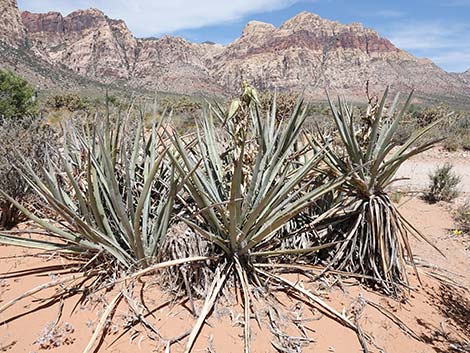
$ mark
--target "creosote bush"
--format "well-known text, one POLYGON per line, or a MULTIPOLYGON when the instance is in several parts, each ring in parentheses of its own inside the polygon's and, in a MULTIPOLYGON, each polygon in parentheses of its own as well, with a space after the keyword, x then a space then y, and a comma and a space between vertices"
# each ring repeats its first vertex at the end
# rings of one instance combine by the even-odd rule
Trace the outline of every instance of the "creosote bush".
POLYGON ((89 110, 91 106, 91 103, 89 99, 80 97, 79 95, 67 93, 68 94, 58 94, 48 97, 44 105, 46 109, 51 110, 65 110, 69 112, 84 111, 89 110))
POLYGON ((35 89, 24 79, 9 71, 0 69, 0 119, 20 119, 27 117, 34 116, 36 113, 38 108, 35 93, 35 89))
POLYGON ((443 201, 449 202, 456 198, 459 194, 458 187, 461 179, 453 170, 453 165, 447 163, 439 167, 429 175, 430 183, 429 187, 424 196, 426 200, 432 203, 443 201))

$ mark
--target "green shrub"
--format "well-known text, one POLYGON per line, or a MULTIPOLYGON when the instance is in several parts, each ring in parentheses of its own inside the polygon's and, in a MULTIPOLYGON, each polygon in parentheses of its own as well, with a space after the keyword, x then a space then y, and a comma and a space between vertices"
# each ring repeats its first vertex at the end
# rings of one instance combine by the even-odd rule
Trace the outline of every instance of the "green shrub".
POLYGON ((21 118, 34 115, 37 111, 37 102, 35 94, 35 89, 24 79, 9 71, 0 70, 0 118, 10 119, 13 118, 21 118))
POLYGON ((443 201, 449 202, 458 196, 458 190, 457 188, 460 182, 460 177, 456 175, 453 171, 453 166, 447 162, 445 165, 439 167, 433 172, 429 176, 430 180, 430 184, 428 190, 425 195, 426 200, 433 203, 443 201))

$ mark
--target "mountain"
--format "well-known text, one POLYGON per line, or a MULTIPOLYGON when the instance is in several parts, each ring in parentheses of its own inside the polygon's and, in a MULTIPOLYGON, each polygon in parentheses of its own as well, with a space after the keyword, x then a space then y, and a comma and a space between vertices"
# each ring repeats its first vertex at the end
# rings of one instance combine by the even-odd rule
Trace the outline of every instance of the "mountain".
POLYGON ((25 29, 22 23, 21 17, 15 0, 0 0, 0 11, 1 15, 0 28, 0 41, 1 41, 11 46, 16 48, 24 45, 26 37, 25 34, 25 29))
POLYGON ((468 70, 462 73, 453 73, 452 75, 463 82, 463 83, 467 85, 469 90, 470 90, 470 69, 468 69, 468 70))
POLYGON ((372 88, 382 89, 391 84, 395 89, 408 90, 415 88, 422 93, 429 94, 451 92, 458 93, 461 88, 461 83, 427 59, 418 59, 406 52, 395 47, 389 40, 382 38, 374 31, 356 23, 347 25, 324 19, 312 13, 303 12, 286 22, 278 28, 266 23, 258 22, 251 22, 247 24, 241 37, 226 47, 224 51, 215 58, 212 68, 215 78, 226 85, 240 80, 242 76, 265 88, 304 88, 308 91, 321 92, 325 88, 347 95, 363 95, 365 83, 368 79, 372 88))
POLYGON ((246 79, 260 89, 301 90, 314 97, 323 97, 325 88, 340 94, 353 97, 363 96, 366 80, 374 91, 380 91, 390 84, 396 90, 408 90, 415 88, 421 96, 469 98, 467 75, 449 74, 427 59, 419 59, 400 49, 376 32, 357 23, 347 25, 325 19, 312 13, 302 12, 278 27, 258 21, 250 21, 245 27, 240 37, 225 47, 211 42, 193 43, 179 37, 165 36, 161 38, 142 39, 134 37, 123 21, 109 18, 98 9, 78 10, 66 16, 56 12, 40 14, 19 11, 14 0, 0 0, 0 8, 6 20, 0 23, 0 39, 4 44, 24 51, 53 67, 60 65, 78 76, 104 83, 113 83, 125 87, 141 88, 182 93, 227 94, 238 88, 241 82, 246 79))
POLYGON ((47 58, 42 58, 30 49, 30 39, 26 32, 26 28, 23 21, 15 0, 0 0, 0 12, 2 15, 0 23, 0 67, 14 71, 20 74, 32 82, 44 88, 63 88, 84 87, 95 87, 101 85, 100 82, 92 78, 79 75, 62 64, 53 62, 47 58))
POLYGON ((135 39, 123 21, 110 19, 97 9, 77 10, 64 17, 59 13, 36 14, 24 11, 21 15, 33 51, 40 57, 52 63, 61 63, 80 75, 97 78, 106 83, 121 81, 134 87, 186 93, 202 92, 218 94, 224 89, 212 82, 206 61, 222 50, 222 46, 207 44, 194 44, 180 38, 167 36, 157 39, 135 39))

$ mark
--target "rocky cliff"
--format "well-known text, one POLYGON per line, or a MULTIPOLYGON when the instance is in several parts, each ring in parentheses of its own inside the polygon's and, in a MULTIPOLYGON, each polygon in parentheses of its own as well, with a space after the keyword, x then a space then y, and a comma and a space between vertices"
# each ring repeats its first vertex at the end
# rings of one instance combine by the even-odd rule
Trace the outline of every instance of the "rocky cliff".
POLYGON ((157 39, 136 39, 123 21, 110 19, 97 9, 78 10, 64 17, 60 13, 35 14, 24 11, 21 16, 33 49, 39 56, 53 63, 61 63, 81 75, 98 78, 104 83, 123 81, 140 88, 193 93, 201 90, 206 92, 217 93, 222 89, 211 81, 207 61, 223 48, 216 45, 191 43, 181 38, 167 36, 157 39))
POLYGON ((368 80, 373 90, 382 90, 388 84, 398 90, 415 89, 424 95, 470 95, 464 91, 468 85, 464 76, 451 75, 426 59, 419 59, 396 47, 388 40, 380 37, 378 33, 357 23, 347 25, 324 19, 312 13, 304 12, 292 18, 279 27, 256 21, 248 22, 240 37, 227 46, 210 43, 192 43, 177 37, 165 36, 161 38, 138 39, 134 37, 122 20, 110 19, 98 9, 79 10, 65 16, 55 12, 40 15, 24 11, 20 16, 14 0, 0 0, 0 6, 6 15, 4 23, 0 23, 0 39, 11 45, 20 46, 26 42, 29 51, 52 65, 61 65, 84 77, 96 79, 104 83, 122 83, 133 87, 185 93, 201 93, 222 94, 238 87, 242 80, 247 79, 259 88, 304 90, 313 96, 324 96, 324 88, 349 96, 363 95, 365 84, 368 80))
POLYGON ((1 41, 11 46, 16 48, 25 45, 25 31, 17 5, 15 0, 0 0, 0 12, 1 16, 0 21, 0 41, 1 41))
POLYGON ((462 73, 456 73, 452 74, 453 76, 457 78, 465 84, 467 85, 469 90, 470 90, 470 69, 468 69, 468 70, 462 73))
POLYGON ((247 24, 241 37, 233 42, 215 58, 211 67, 215 78, 225 86, 245 78, 264 88, 295 89, 303 88, 308 92, 317 93, 326 88, 334 90, 341 94, 354 95, 363 93, 365 81, 369 81, 372 87, 383 90, 386 85, 391 85, 400 90, 414 88, 425 93, 458 91, 461 84, 447 73, 426 59, 418 59, 394 46, 389 40, 380 37, 378 33, 359 24, 346 25, 336 22, 323 19, 312 13, 303 12, 286 22, 278 28, 266 23, 252 22, 247 24))

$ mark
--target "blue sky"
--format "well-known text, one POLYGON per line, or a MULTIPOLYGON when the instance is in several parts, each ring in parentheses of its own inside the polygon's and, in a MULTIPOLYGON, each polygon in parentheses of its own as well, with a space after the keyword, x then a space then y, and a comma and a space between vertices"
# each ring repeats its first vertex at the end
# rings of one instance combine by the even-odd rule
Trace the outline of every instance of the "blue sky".
POLYGON ((226 44, 238 37, 247 21, 258 20, 272 23, 277 26, 301 11, 308 11, 316 13, 323 17, 345 23, 360 22, 376 30, 383 36, 388 38, 399 47, 406 50, 419 57, 427 57, 448 71, 461 72, 470 68, 470 0, 416 0, 412 1, 398 0, 392 1, 374 0, 248 0, 68 0, 18 0, 20 9, 36 12, 59 11, 66 14, 76 9, 94 7, 101 9, 111 18, 123 18, 135 35, 140 37, 159 36, 166 34, 179 35, 191 41, 210 41, 226 44))

